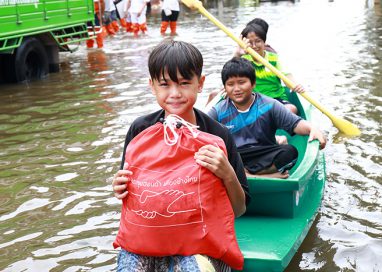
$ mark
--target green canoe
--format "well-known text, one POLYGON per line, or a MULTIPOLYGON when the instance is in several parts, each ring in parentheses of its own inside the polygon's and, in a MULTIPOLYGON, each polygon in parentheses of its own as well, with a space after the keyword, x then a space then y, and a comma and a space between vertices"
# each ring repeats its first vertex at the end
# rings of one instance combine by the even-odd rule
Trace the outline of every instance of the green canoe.
MULTIPOLYGON (((244 271, 283 271, 288 265, 303 241, 316 217, 322 199, 326 177, 324 155, 319 150, 319 141, 307 142, 309 136, 302 136, 296 135, 291 137, 281 130, 279 134, 287 135, 289 143, 293 144, 299 151, 299 158, 288 179, 254 178, 248 178, 252 200, 245 215, 235 220, 235 228, 239 245, 244 257, 244 271)), ((289 100, 298 107, 300 114, 304 119, 309 120, 312 107, 303 107, 296 94, 292 93, 289 100)))

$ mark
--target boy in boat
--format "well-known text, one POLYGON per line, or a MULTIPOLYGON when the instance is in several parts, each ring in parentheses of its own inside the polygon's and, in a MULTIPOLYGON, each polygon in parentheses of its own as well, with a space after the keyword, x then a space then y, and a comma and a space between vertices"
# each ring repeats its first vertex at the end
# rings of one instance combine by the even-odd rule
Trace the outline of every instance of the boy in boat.
MULTIPOLYGON (((261 26, 264 31, 263 35, 264 34, 266 37, 268 30, 269 26, 267 22, 264 20, 260 18, 254 18, 254 19, 247 23, 246 27, 253 25, 255 25, 256 29, 258 27, 256 25, 261 26)), ((246 54, 245 50, 239 46, 237 46, 233 55, 235 57, 240 57, 246 54)), ((214 91, 210 93, 208 99, 207 104, 220 92, 224 91, 224 88, 218 91, 214 91)), ((268 44, 264 44, 264 50, 275 54, 278 53, 268 44)), ((243 37, 243 34, 241 34, 240 37, 247 45, 248 47, 252 46, 250 41, 247 37, 243 37)), ((295 114, 296 112, 297 114, 297 109, 287 101, 284 101, 285 104, 290 104, 286 107, 291 107, 295 114)))
MULTIPOLYGON (((196 163, 208 169, 221 179, 225 187, 235 215, 237 217, 243 214, 249 201, 249 195, 247 181, 243 165, 231 135, 228 130, 202 112, 194 108, 197 96, 202 90, 206 78, 202 73, 203 59, 199 50, 191 44, 178 41, 165 40, 154 48, 149 57, 148 64, 150 76, 149 84, 153 94, 162 109, 153 113, 137 118, 131 125, 126 136, 122 160, 121 169, 115 174, 112 184, 115 195, 119 200, 128 197, 127 187, 126 183, 129 182, 129 176, 133 174, 124 163, 125 159, 125 151, 132 139, 145 129, 153 125, 170 114, 176 114, 188 122, 199 126, 199 130, 219 136, 225 143, 227 149, 228 159, 218 147, 211 145, 202 146, 195 154, 196 163)), ((163 271, 185 271, 230 271, 229 267, 223 262, 204 255, 156 257, 138 255, 121 249, 118 259, 118 271, 150 271, 149 267, 164 267, 163 271), (169 267, 170 262, 174 265, 169 267)))
POLYGON ((261 176, 281 178, 287 178, 289 175, 288 170, 292 168, 296 161, 298 154, 297 150, 294 146, 287 144, 280 145, 276 142, 275 135, 277 129, 283 129, 290 134, 309 135, 309 141, 316 139, 320 141, 320 148, 324 148, 326 143, 324 135, 307 121, 292 113, 276 100, 259 93, 253 93, 256 83, 256 76, 252 65, 248 60, 235 57, 226 63, 221 72, 223 84, 227 94, 227 99, 222 100, 209 111, 208 115, 224 125, 230 130, 242 159, 248 176, 261 176))

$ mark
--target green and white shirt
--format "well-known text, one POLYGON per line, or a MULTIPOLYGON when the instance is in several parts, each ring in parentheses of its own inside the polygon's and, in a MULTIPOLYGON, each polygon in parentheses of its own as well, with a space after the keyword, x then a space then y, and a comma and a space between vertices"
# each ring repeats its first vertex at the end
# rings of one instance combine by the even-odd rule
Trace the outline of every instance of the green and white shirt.
MULTIPOLYGON (((246 54, 241 57, 250 61, 255 69, 256 79, 256 85, 253 91, 259 93, 266 95, 272 98, 275 98, 283 100, 288 100, 287 95, 285 92, 280 79, 271 71, 261 63, 255 61, 251 55, 246 54)), ((282 70, 279 60, 278 54, 267 51, 265 51, 265 55, 264 59, 265 59, 272 65, 280 71, 286 75, 288 73, 282 70)))

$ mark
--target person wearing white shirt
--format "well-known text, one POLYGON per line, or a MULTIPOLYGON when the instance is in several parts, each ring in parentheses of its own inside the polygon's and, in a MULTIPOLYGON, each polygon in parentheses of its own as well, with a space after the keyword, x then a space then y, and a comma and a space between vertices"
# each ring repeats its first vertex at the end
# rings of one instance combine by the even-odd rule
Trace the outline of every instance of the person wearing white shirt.
POLYGON ((127 3, 127 7, 129 6, 128 10, 130 17, 132 25, 132 29, 135 37, 137 37, 140 30, 143 34, 147 31, 146 16, 147 2, 150 0, 129 0, 127 3))
POLYGON ((109 35, 114 35, 119 30, 119 26, 117 21, 117 17, 116 8, 113 0, 105 0, 105 23, 107 31, 109 35))
POLYGON ((176 35, 177 20, 179 15, 180 8, 178 0, 163 0, 162 4, 161 21, 161 26, 160 33, 164 36, 168 26, 169 25, 170 25, 171 35, 176 35))

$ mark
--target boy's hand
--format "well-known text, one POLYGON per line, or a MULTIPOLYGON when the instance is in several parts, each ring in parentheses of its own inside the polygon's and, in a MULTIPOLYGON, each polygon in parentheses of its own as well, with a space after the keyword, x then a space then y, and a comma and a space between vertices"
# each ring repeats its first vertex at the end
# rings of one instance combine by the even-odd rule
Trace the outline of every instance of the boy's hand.
POLYGON ((320 145, 320 149, 321 149, 325 148, 327 140, 323 133, 318 129, 313 126, 312 125, 308 141, 310 142, 316 139, 319 141, 320 145))
POLYGON ((218 177, 224 181, 229 173, 233 171, 231 166, 227 158, 224 153, 219 147, 212 145, 205 145, 196 152, 194 156, 196 163, 208 169, 218 177))
POLYGON ((293 89, 292 91, 297 93, 301 93, 305 92, 305 88, 300 84, 297 84, 293 89))
POLYGON ((115 197, 119 199, 122 199, 126 197, 128 193, 127 189, 126 191, 127 186, 127 182, 131 181, 130 180, 129 175, 130 177, 133 173, 129 170, 127 170, 129 164, 125 163, 124 168, 123 170, 119 170, 114 176, 112 183, 112 185, 115 197))
POLYGON ((275 138, 276 138, 276 142, 280 145, 284 145, 288 144, 288 141, 286 136, 278 135, 276 135, 275 138))
POLYGON ((194 156, 196 163, 206 168, 216 175, 216 176, 222 180, 225 187, 233 209, 235 216, 237 217, 241 215, 245 212, 246 208, 245 203, 245 194, 243 189, 240 184, 235 172, 224 153, 219 147, 212 145, 205 145, 196 152, 194 156))

